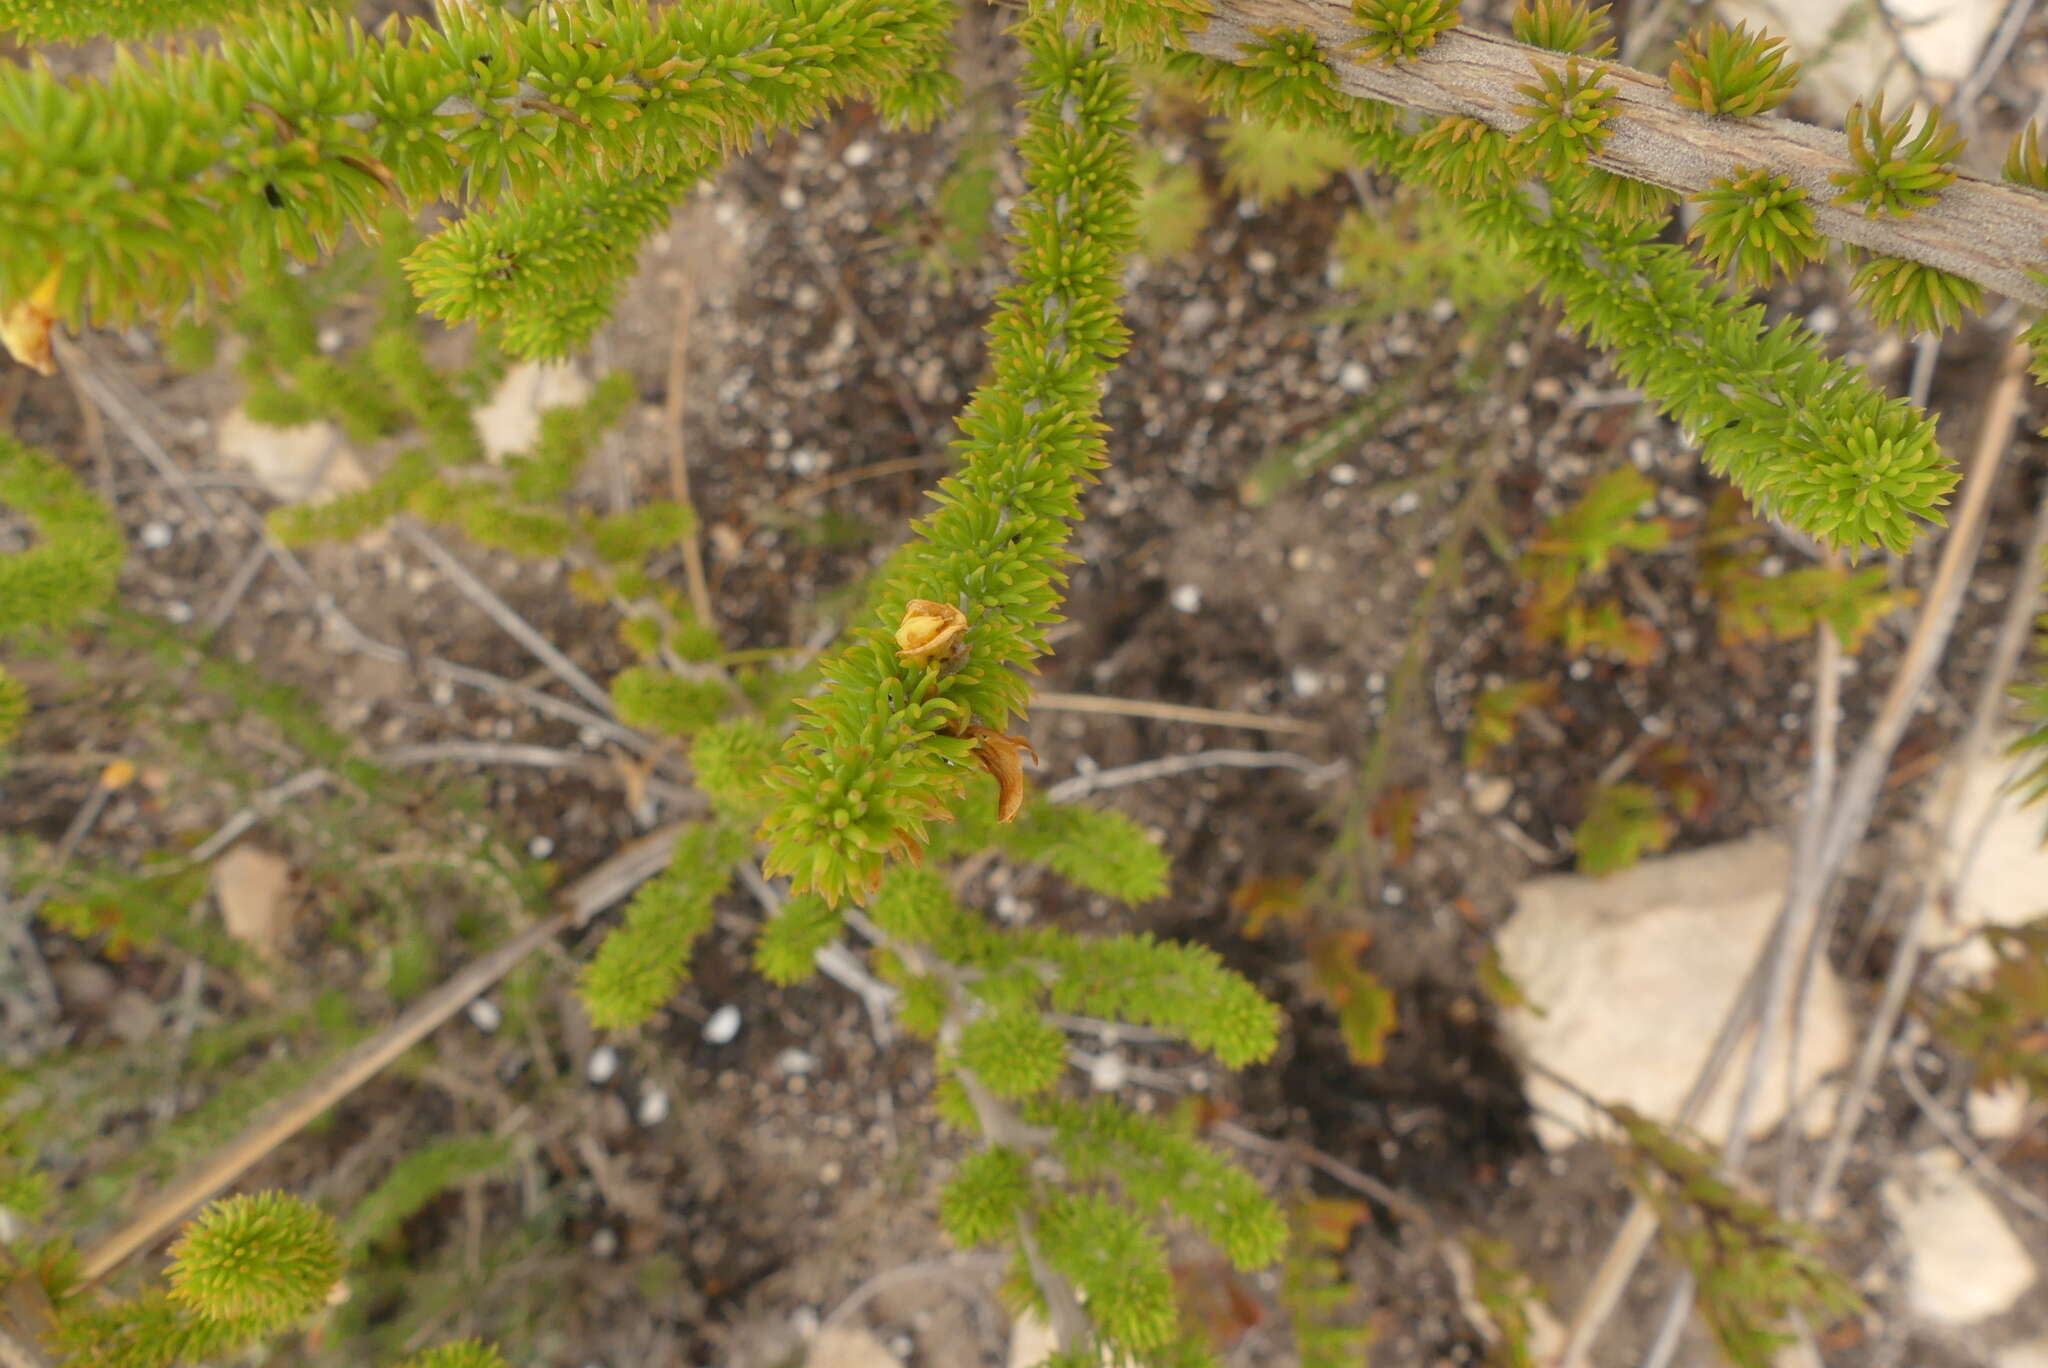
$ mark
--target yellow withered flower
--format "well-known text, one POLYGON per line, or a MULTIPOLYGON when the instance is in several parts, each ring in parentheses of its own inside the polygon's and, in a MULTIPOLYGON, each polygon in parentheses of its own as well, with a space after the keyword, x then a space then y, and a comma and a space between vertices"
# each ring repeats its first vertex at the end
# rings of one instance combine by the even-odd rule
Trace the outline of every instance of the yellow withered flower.
POLYGON ((952 604, 914 598, 907 605, 901 622, 894 635, 898 648, 898 658, 905 661, 939 659, 954 653, 963 646, 968 623, 965 613, 952 604))
POLYGON ((1034 765, 1039 761, 1036 751, 1024 737, 1007 735, 993 728, 978 723, 968 725, 964 733, 974 741, 973 755, 977 762, 998 781, 998 820, 1002 823, 1010 822, 1017 816, 1023 804, 1026 788, 1020 752, 1029 752, 1034 765))
POLYGON ((50 339, 51 330, 55 321, 55 308, 59 283, 59 273, 53 269, 28 296, 0 307, 0 345, 19 362, 45 375, 56 374, 50 339))

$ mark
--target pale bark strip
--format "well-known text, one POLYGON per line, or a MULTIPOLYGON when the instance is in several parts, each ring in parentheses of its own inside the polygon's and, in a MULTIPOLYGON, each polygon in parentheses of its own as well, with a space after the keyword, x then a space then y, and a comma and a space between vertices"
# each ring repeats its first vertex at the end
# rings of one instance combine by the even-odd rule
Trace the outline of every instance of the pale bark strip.
MULTIPOLYGON (((1934 266, 2033 307, 2048 307, 2048 282, 2029 278, 2028 271, 2048 273, 2048 195, 1962 171, 1934 204, 1905 219, 1869 219, 1859 208, 1834 205, 1829 173, 1851 169, 1844 134, 1776 116, 1713 119, 1677 105, 1663 80, 1614 63, 1599 63, 1615 93, 1611 135, 1592 165, 1691 196, 1741 167, 1767 167, 1807 190, 1818 231, 1836 241, 1934 266)), ((1529 101, 1516 87, 1534 82, 1536 65, 1561 65, 1565 56, 1464 26, 1445 34, 1426 53, 1398 65, 1379 64, 1342 51, 1356 37, 1348 6, 1331 0, 1219 0, 1207 29, 1186 39, 1189 50, 1230 61, 1256 32, 1277 28, 1307 29, 1319 39, 1343 92, 1437 115, 1466 115, 1509 133, 1528 121, 1517 108, 1529 101)))

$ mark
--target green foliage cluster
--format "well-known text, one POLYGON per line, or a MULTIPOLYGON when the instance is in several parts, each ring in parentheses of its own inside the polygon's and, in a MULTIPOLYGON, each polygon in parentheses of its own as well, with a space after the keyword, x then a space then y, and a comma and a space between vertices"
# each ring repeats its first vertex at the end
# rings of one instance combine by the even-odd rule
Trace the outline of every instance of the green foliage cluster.
POLYGON ((1393 63, 1413 58, 1430 48, 1442 34, 1456 27, 1460 18, 1458 0, 1353 0, 1352 19, 1361 36, 1349 46, 1368 58, 1393 63))
POLYGON ((1801 63, 1787 60, 1785 40, 1738 24, 1733 28, 1716 21, 1680 40, 1676 56, 1666 73, 1674 101, 1712 117, 1748 117, 1762 114, 1780 105, 1796 86, 1801 63))
POLYGON ((1666 814, 1660 794, 1650 784, 1629 781, 1599 785, 1588 801, 1586 815, 1572 834, 1580 871, 1595 876, 1611 874, 1634 865, 1646 855, 1663 851, 1676 833, 1676 826, 1666 814))
MULTIPOLYGON (((115 587, 125 550, 119 527, 106 507, 66 467, 0 433, 0 507, 27 521, 34 528, 37 543, 28 550, 0 557, 0 643, 23 633, 64 628, 108 601, 115 587)), ((0 747, 17 733, 28 711, 27 691, 18 679, 0 666, 0 747)))
POLYGON ((1528 546, 1520 566, 1528 591, 1523 603, 1524 636, 1531 645, 1555 641, 1574 653, 1592 648, 1633 664, 1646 664, 1658 644, 1654 627, 1626 613, 1617 596, 1597 596, 1585 591, 1586 580, 1604 573, 1618 553, 1656 551, 1668 542, 1672 533, 1668 520, 1639 516, 1656 492, 1649 479, 1630 466, 1621 466, 1599 477, 1574 504, 1557 515, 1528 546))
POLYGON ((1658 1213, 1660 1237, 1671 1254, 1694 1272, 1698 1309, 1725 1356, 1740 1368, 1765 1368, 1792 1338, 1791 1318, 1798 1314, 1817 1327, 1862 1309, 1863 1303, 1853 1286, 1818 1255, 1811 1232, 1779 1215, 1767 1201, 1744 1191, 1718 1170, 1712 1154, 1627 1108, 1609 1108, 1628 1143, 1615 1149, 1616 1158, 1658 1213))
POLYGON ((1938 1035, 1973 1065, 1975 1086, 1984 1089, 2016 1083, 2036 1102, 2048 1097, 2048 1051, 2042 1048, 2048 1032, 2048 918, 2018 927, 1987 927, 1983 930, 1997 957, 1991 973, 1982 985, 1962 987, 1932 1007, 1931 1015, 1938 1035))
POLYGON ((1598 59, 1609 57, 1616 51, 1608 18, 1611 4, 1592 9, 1582 0, 1521 0, 1511 17, 1511 30, 1518 41, 1557 52, 1582 54, 1598 59))
POLYGON ((1894 592, 1882 565, 1855 569, 1839 564, 1810 565, 1774 574, 1768 572, 1770 533, 1750 515, 1735 492, 1728 489, 1714 501, 1701 541, 1703 584, 1715 604, 1720 639, 1726 644, 1789 640, 1807 635, 1824 622, 1850 654, 1859 651, 1869 631, 1889 613, 1911 600, 1910 592, 1894 592))
POLYGON ((968 615, 965 654, 949 664, 900 658, 889 632, 870 626, 822 668, 829 687, 787 743, 766 834, 773 847, 768 867, 835 902, 875 887, 888 858, 921 852, 930 826, 957 802, 973 769, 971 743, 955 733, 975 724, 1000 730, 1028 691, 1019 668, 1045 652, 1044 631, 1056 620, 1066 543, 1082 483, 1103 460, 1099 399, 1102 376, 1126 342, 1118 311, 1122 257, 1132 242, 1132 99, 1126 74, 1095 39, 1063 31, 1055 16, 1032 16, 1019 25, 1018 36, 1032 56, 1027 79, 1034 92, 1021 141, 1028 189, 1013 218, 1017 283, 1005 291, 990 327, 990 377, 959 418, 961 470, 940 484, 939 510, 916 525, 914 540, 893 562, 878 597, 880 621, 895 626, 911 598, 957 605, 968 615))
POLYGON ((1530 102, 1517 110, 1530 121, 1509 138, 1510 151, 1553 177, 1584 162, 1599 152, 1609 135, 1607 125, 1613 117, 1613 88, 1599 84, 1599 71, 1585 71, 1574 54, 1561 66, 1540 62, 1536 64, 1537 81, 1516 87, 1530 102))
POLYGON ((1923 116, 1914 134, 1912 110, 1903 111, 1894 119, 1886 120, 1881 96, 1852 108, 1846 125, 1853 170, 1833 174, 1832 182, 1843 187, 1835 202, 1862 206, 1867 217, 1904 217, 1935 202, 1941 190, 1956 178, 1950 163, 1964 143, 1959 130, 1938 111, 1923 116))

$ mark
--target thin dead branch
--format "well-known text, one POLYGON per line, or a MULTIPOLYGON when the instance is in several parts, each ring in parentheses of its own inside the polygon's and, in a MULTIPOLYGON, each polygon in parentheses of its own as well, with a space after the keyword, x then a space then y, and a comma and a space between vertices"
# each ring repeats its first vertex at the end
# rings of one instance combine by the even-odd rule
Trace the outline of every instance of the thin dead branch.
POLYGON ((1294 719, 1254 713, 1151 701, 1040 690, 1032 694, 1032 706, 1047 710, 1138 717, 1283 734, 1312 736, 1323 734, 1323 727, 1294 719))

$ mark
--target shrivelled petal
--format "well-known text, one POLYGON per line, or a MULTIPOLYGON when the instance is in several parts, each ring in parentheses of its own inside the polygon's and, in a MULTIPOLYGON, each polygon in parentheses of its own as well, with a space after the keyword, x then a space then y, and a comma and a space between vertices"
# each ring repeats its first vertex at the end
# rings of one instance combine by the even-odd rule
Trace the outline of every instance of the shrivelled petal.
POLYGON ((1025 738, 1006 734, 981 724, 970 724, 965 733, 974 741, 973 756, 998 782, 998 821, 1006 824, 1017 816, 1023 804, 1026 788, 1020 752, 1029 752, 1034 765, 1038 760, 1035 750, 1025 738))
POLYGON ((56 374, 50 338, 59 279, 58 272, 52 271, 31 294, 0 309, 0 345, 19 362, 45 375, 56 374))
POLYGON ((898 648, 898 658, 906 661, 938 658, 952 653, 962 641, 968 625, 965 613, 953 604, 913 598, 906 606, 903 618, 894 635, 898 648))

